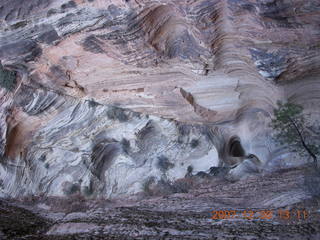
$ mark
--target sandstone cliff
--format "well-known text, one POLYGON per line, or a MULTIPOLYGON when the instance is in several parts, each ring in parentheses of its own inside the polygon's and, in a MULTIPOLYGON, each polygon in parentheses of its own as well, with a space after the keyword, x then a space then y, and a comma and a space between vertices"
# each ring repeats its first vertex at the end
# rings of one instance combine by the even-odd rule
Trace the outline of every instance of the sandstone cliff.
POLYGON ((133 196, 143 191, 167 193, 187 192, 184 185, 178 182, 191 178, 210 178, 222 175, 230 181, 236 181, 254 175, 284 167, 300 165, 310 161, 300 157, 274 142, 269 124, 277 100, 300 104, 314 127, 309 132, 315 139, 319 139, 320 99, 320 2, 316 0, 160 0, 156 1, 142 0, 0 0, 0 76, 10 76, 12 80, 5 83, 1 82, 0 97, 0 197, 20 197, 34 195, 42 195, 48 197, 66 197, 76 194, 89 199, 102 198, 112 199, 133 196))
POLYGON ((252 0, 232 1, 101 1, 48 1, 34 0, 21 4, 20 0, 1 1, 0 12, 1 25, 0 52, 1 62, 5 69, 16 73, 17 79, 13 91, 1 90, 1 145, 0 152, 3 159, 0 166, 2 195, 16 196, 25 194, 46 193, 52 195, 63 195, 67 188, 71 186, 109 196, 137 192, 148 177, 161 178, 162 170, 156 167, 158 159, 164 158, 174 165, 167 175, 172 180, 183 177, 190 164, 197 171, 207 171, 210 167, 236 163, 242 160, 231 158, 240 156, 227 150, 235 137, 246 154, 253 153, 265 164, 272 165, 275 159, 295 158, 284 149, 280 149, 273 144, 268 127, 273 108, 277 100, 286 100, 303 105, 306 113, 312 113, 315 123, 319 117, 319 23, 319 1, 256 1, 252 0), (192 142, 200 143, 193 147, 192 142))

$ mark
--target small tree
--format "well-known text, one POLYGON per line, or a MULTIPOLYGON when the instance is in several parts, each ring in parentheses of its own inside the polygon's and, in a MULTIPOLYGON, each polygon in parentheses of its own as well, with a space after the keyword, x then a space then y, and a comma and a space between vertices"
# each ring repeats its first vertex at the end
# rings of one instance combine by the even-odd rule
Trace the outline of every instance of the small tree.
POLYGON ((320 152, 320 146, 312 143, 313 139, 312 139, 311 135, 306 133, 307 125, 303 114, 303 110, 302 106, 296 104, 290 103, 284 103, 278 102, 278 108, 274 110, 274 118, 271 123, 271 127, 276 131, 276 140, 281 144, 287 144, 290 149, 294 152, 298 152, 300 156, 309 155, 313 160, 315 165, 317 165, 317 156, 320 152))
POLYGON ((7 70, 3 68, 2 64, 0 62, 0 87, 2 87, 10 91, 14 90, 16 83, 16 74, 13 72, 7 70))

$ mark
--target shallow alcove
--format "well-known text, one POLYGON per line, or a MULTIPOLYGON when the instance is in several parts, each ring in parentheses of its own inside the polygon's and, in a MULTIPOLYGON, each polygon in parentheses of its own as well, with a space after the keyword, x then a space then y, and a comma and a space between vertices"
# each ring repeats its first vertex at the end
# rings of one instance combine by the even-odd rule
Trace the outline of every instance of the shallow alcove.
POLYGON ((228 147, 228 154, 233 157, 244 157, 245 155, 245 151, 242 146, 241 143, 240 138, 236 136, 234 136, 229 140, 228 147))

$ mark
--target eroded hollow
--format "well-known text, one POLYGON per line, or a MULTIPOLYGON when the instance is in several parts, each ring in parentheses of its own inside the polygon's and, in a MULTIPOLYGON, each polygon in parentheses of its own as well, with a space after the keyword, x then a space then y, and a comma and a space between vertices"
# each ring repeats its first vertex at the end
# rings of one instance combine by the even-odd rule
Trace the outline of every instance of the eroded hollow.
POLYGON ((245 151, 242 146, 241 143, 240 138, 236 136, 234 136, 229 140, 229 144, 228 151, 229 155, 233 157, 244 157, 245 155, 245 151))

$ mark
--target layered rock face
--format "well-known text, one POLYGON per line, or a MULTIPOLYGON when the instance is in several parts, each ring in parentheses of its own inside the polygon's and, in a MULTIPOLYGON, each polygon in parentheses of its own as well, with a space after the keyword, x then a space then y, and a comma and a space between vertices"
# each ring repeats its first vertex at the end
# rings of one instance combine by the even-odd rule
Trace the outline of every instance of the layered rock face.
MULTIPOLYGON (((5 0, 0 2, 0 60, 6 70, 16 72, 17 82, 13 91, 0 90, 0 195, 13 197, 41 193, 52 196, 64 196, 77 192, 85 196, 117 197, 130 195, 143 190, 144 184, 150 180, 171 182, 190 174, 208 171, 212 167, 237 167, 228 172, 231 179, 241 179, 249 169, 256 173, 262 168, 273 167, 275 163, 284 162, 299 163, 299 158, 274 144, 268 124, 277 100, 285 100, 302 105, 316 127, 320 114, 319 108, 320 30, 320 4, 318 0, 274 0, 160 1, 81 0, 73 1, 53 0, 49 1, 35 0, 26 1, 16 0, 5 0), (258 157, 257 162, 245 156, 251 153, 258 157)), ((317 129, 313 129, 311 134, 318 135, 317 129)))
POLYGON ((254 239, 319 239, 320 224, 319 200, 304 200, 310 197, 310 192, 305 190, 307 185, 310 189, 319 184, 319 175, 313 185, 310 181, 304 178, 305 171, 300 168, 296 168, 261 176, 255 176, 234 183, 226 182, 218 178, 194 182, 195 187, 187 193, 181 193, 164 197, 158 196, 137 201, 126 199, 108 201, 95 200, 85 201, 78 196, 70 199, 52 198, 41 198, 34 202, 0 201, 0 213, 0 238, 5 239, 55 239, 100 239, 104 240, 133 239, 195 239, 237 240, 254 239), (232 209, 236 215, 230 218, 214 212, 230 211, 232 209))

